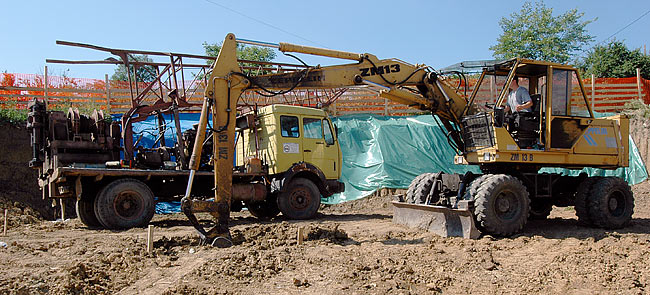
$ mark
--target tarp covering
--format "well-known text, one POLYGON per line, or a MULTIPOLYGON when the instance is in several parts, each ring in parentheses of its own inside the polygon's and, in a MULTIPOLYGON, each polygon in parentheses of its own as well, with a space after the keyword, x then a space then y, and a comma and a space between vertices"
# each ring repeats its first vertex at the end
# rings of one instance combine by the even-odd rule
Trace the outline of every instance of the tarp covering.
MULTIPOLYGON (((322 201, 331 204, 358 199, 371 194, 379 188, 407 188, 413 178, 422 173, 442 171, 448 173, 480 172, 478 166, 458 165, 453 164, 454 151, 448 144, 442 127, 437 124, 431 115, 404 117, 379 116, 370 114, 357 114, 333 118, 333 122, 338 126, 340 144, 343 156, 342 179, 346 187, 345 191, 322 201)), ((630 185, 644 181, 647 177, 647 172, 637 148, 630 136, 630 167, 610 170, 588 168, 582 169, 590 175, 623 177, 630 185)), ((540 172, 559 173, 567 175, 578 175, 582 171, 556 168, 545 168, 540 172)))

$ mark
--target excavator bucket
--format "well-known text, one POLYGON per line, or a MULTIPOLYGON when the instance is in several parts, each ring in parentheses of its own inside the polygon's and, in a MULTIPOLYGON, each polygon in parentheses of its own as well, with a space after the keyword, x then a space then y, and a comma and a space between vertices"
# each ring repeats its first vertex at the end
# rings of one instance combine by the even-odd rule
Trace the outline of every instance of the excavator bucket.
POLYGON ((475 224, 474 218, 471 212, 466 206, 462 209, 453 209, 441 206, 408 203, 401 201, 392 201, 394 208, 393 223, 399 224, 414 228, 420 228, 444 237, 462 237, 472 239, 479 239, 480 233, 475 224))

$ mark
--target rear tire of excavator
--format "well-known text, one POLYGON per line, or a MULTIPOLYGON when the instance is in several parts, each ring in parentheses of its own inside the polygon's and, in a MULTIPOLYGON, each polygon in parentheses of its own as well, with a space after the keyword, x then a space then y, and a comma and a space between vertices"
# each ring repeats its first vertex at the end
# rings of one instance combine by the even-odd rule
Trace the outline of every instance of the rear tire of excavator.
POLYGON ((309 219, 315 216, 320 206, 321 197, 318 189, 314 183, 308 179, 304 178, 294 178, 285 190, 278 195, 277 202, 278 207, 283 215, 291 219, 309 219))
POLYGON ((108 229, 127 229, 146 226, 152 218, 155 212, 155 203, 153 193, 145 183, 135 179, 126 178, 116 180, 108 184, 98 193, 94 203, 95 214, 102 225, 108 229))
POLYGON ((513 176, 502 174, 495 174, 485 179, 482 185, 478 189, 475 199, 474 208, 474 214, 478 225, 483 233, 498 236, 510 236, 520 231, 525 225, 528 219, 530 208, 530 202, 526 188, 518 179, 513 176))
POLYGON ((406 202, 412 204, 414 204, 416 199, 415 196, 415 192, 419 183, 421 182, 421 180, 429 175, 431 175, 431 173, 424 173, 419 175, 410 183, 406 195, 406 202))
POLYGON ((89 228, 98 228, 102 227, 102 225, 95 214, 94 207, 94 202, 95 198, 94 194, 91 199, 90 196, 86 196, 82 195, 82 196, 76 203, 75 211, 81 222, 89 228))
POLYGON ((634 205, 634 199, 633 194, 629 186, 623 179, 616 177, 603 177, 593 184, 591 192, 588 198, 589 210, 590 219, 595 226, 608 229, 617 229, 622 228, 629 224, 633 213, 634 205))
POLYGON ((245 204, 248 209, 249 213, 259 219, 266 220, 270 219, 276 216, 280 213, 280 209, 278 208, 277 201, 277 193, 272 193, 274 194, 269 194, 265 200, 256 202, 250 202, 245 204))
POLYGON ((574 208, 578 219, 578 223, 584 225, 593 225, 590 215, 589 210, 589 204, 588 204, 592 188, 595 183, 601 179, 601 177, 586 177, 579 185, 576 191, 575 198, 574 208))

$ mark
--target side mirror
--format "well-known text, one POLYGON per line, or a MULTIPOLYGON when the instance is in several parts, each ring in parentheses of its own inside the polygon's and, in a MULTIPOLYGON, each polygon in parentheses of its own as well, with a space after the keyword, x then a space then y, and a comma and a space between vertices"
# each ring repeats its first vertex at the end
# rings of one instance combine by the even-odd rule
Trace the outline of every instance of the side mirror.
POLYGON ((505 108, 503 107, 496 107, 494 110, 494 126, 497 127, 503 127, 503 126, 505 119, 505 108))

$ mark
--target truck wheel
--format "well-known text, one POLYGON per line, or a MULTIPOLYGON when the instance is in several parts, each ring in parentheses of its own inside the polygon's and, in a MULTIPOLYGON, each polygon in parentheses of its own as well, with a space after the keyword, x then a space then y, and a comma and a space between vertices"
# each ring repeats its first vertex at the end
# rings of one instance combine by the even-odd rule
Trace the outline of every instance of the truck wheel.
POLYGON ((417 176, 410 184, 407 191, 406 196, 406 202, 409 203, 415 203, 415 197, 414 197, 416 189, 421 180, 431 174, 432 173, 425 173, 417 176))
POLYGON ((250 214, 260 219, 268 219, 272 218, 276 216, 280 213, 280 209, 278 208, 277 199, 277 194, 276 193, 272 194, 268 194, 266 199, 262 201, 252 202, 246 203, 246 207, 247 207, 250 214))
POLYGON ((75 210, 77 215, 83 224, 90 228, 95 228, 102 227, 102 225, 95 214, 94 207, 95 194, 91 197, 82 195, 82 196, 78 201, 77 199, 75 210))
POLYGON ((94 204, 95 214, 102 225, 108 229, 127 229, 135 227, 141 227, 147 225, 152 218, 154 214, 155 207, 154 196, 148 186, 139 180, 127 178, 116 180, 106 185, 98 194, 94 204))
POLYGON ((550 214, 552 210, 553 206, 548 200, 533 199, 530 203, 529 219, 534 220, 545 220, 550 214))
POLYGON ((589 196, 594 183, 598 181, 602 177, 586 177, 579 185, 576 191, 574 207, 576 214, 579 223, 585 225, 593 225, 590 216, 588 202, 589 196))
POLYGON ((474 214, 478 225, 483 233, 499 236, 509 236, 520 231, 523 228, 527 221, 530 209, 530 203, 525 186, 516 178, 510 175, 496 174, 486 179, 478 190, 475 200, 474 214))
POLYGON ((631 220, 634 207, 634 199, 633 194, 629 186, 623 179, 616 177, 603 177, 594 183, 588 198, 589 210, 589 215, 592 223, 597 226, 608 229, 618 229, 626 226, 631 220))
POLYGON ((320 194, 315 184, 310 180, 303 178, 294 178, 284 191, 280 193, 277 199, 277 205, 282 214, 291 219, 308 219, 313 217, 316 213, 320 205, 320 194))

